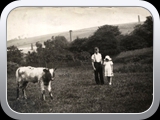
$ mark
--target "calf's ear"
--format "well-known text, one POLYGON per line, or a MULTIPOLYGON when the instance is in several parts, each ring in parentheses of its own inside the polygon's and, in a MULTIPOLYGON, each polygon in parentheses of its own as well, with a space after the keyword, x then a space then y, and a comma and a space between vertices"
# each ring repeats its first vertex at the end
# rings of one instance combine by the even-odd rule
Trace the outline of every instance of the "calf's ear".
POLYGON ((56 68, 54 68, 54 71, 58 69, 56 68))
POLYGON ((44 72, 48 72, 50 70, 47 69, 43 69, 44 72))
POLYGON ((46 69, 43 69, 44 72, 46 72, 46 69))

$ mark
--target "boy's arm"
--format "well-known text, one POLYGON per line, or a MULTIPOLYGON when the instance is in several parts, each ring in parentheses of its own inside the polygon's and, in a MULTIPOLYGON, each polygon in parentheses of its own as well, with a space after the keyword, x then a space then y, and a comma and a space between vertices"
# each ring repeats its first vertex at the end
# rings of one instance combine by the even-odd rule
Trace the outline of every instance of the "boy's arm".
POLYGON ((102 54, 101 57, 101 64, 103 64, 102 54))
POLYGON ((92 55, 91 60, 92 66, 95 71, 96 69, 94 65, 94 60, 92 55))
POLYGON ((95 68, 93 58, 92 61, 92 66, 95 71, 97 69, 95 68))

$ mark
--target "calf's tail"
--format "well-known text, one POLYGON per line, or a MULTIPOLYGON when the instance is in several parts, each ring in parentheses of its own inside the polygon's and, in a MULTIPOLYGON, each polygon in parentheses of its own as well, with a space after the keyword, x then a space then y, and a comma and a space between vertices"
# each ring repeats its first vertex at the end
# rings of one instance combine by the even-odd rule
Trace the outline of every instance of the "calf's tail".
POLYGON ((19 74, 19 69, 20 71, 19 67, 16 71, 16 76, 15 74, 16 78, 16 82, 18 82, 18 78, 20 77, 19 74))
POLYGON ((19 69, 20 71, 19 67, 16 71, 16 79, 17 89, 16 87, 17 92, 16 90, 17 94, 16 98, 18 101, 19 97, 19 76, 20 78, 19 73, 19 69))

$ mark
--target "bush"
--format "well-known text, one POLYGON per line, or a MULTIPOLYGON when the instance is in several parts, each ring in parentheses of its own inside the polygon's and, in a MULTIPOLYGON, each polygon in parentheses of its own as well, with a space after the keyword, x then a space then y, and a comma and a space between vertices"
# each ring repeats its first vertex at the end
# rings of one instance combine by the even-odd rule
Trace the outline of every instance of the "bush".
POLYGON ((134 50, 130 51, 122 52, 117 56, 116 57, 114 60, 115 63, 125 63, 138 62, 144 64, 153 64, 153 49, 152 47, 150 48, 146 48, 134 50))
POLYGON ((146 20, 142 25, 137 25, 134 29, 131 34, 134 35, 138 36, 144 39, 147 46, 148 47, 154 46, 153 45, 153 20, 151 16, 148 16, 147 15, 146 20))
POLYGON ((19 64, 12 62, 7 62, 7 74, 14 74, 16 70, 19 66, 19 64))
POLYGON ((125 64, 121 67, 119 67, 119 68, 114 70, 114 72, 123 73, 129 73, 144 72, 153 72, 153 66, 151 64, 147 64, 135 63, 127 63, 129 64, 125 64))
POLYGON ((108 54, 111 55, 116 55, 120 52, 118 44, 117 36, 119 36, 121 34, 119 30, 118 26, 105 25, 100 27, 95 31, 95 33, 93 35, 88 38, 78 38, 73 41, 70 45, 69 49, 72 53, 72 51, 76 52, 80 52, 85 51, 89 53, 89 54, 93 54, 94 50, 94 46, 95 48, 96 46, 100 48, 100 51, 103 57, 108 54))
POLYGON ((125 51, 138 49, 147 47, 147 44, 145 40, 141 37, 134 35, 128 35, 130 36, 126 36, 121 40, 120 45, 122 50, 125 51))
POLYGON ((23 60, 23 52, 22 54, 21 50, 19 50, 16 46, 12 45, 14 46, 7 47, 7 62, 12 62, 16 63, 21 64, 21 63, 23 60))

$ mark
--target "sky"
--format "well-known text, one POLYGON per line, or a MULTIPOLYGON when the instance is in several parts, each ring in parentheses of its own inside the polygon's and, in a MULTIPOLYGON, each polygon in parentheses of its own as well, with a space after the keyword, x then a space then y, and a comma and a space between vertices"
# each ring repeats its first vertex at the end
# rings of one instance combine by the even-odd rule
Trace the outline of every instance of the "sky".
POLYGON ((140 17, 140 21, 145 21, 147 16, 151 16, 150 12, 146 9, 141 7, 20 7, 14 9, 9 13, 7 21, 7 40, 9 40, 17 38, 25 38, 54 33, 63 32, 71 30, 75 30, 92 27, 106 25, 106 24, 110 25, 121 24, 125 23, 138 22, 138 14, 140 17))

